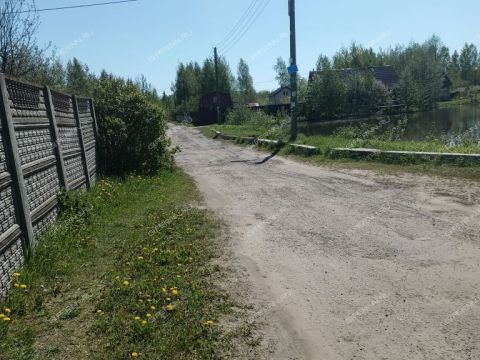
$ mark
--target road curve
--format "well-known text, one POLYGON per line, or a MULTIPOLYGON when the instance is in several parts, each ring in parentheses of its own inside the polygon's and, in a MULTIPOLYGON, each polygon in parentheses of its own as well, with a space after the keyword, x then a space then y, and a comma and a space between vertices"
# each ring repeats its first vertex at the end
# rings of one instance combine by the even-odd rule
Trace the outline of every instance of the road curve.
POLYGON ((228 224, 231 230, 231 247, 236 264, 247 277, 250 287, 248 300, 256 304, 258 319, 265 322, 264 330, 265 340, 273 344, 272 352, 264 357, 275 359, 480 359, 480 191, 478 183, 456 180, 448 180, 408 174, 394 175, 379 174, 371 171, 331 169, 303 164, 278 156, 262 163, 265 153, 204 137, 194 128, 171 126, 169 131, 174 143, 182 149, 177 156, 177 164, 194 178, 209 207, 228 224))

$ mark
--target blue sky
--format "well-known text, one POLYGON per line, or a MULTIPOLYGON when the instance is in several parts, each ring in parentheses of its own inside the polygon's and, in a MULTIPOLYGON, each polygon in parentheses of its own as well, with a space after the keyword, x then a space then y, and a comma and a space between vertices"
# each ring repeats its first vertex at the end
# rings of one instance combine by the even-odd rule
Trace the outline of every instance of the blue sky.
MULTIPOLYGON (((38 38, 41 43, 51 42, 59 51, 64 62, 74 56, 87 63, 93 71, 98 72, 104 68, 119 75, 134 78, 143 73, 159 91, 169 91, 178 63, 194 60, 201 62, 213 52, 212 48, 229 32, 250 4, 250 0, 176 0, 170 1, 140 0, 136 2, 118 5, 41 13, 41 25, 38 38)), ((323 1, 313 0, 297 0, 298 66, 303 76, 313 67, 320 52, 330 56, 343 45, 347 45, 353 40, 376 49, 398 44, 405 44, 412 40, 423 41, 435 33, 452 49, 460 49, 466 41, 480 45, 480 28, 478 24, 480 5, 479 0, 401 0, 348 0, 323 1)), ((234 73, 241 56, 249 63, 257 90, 276 88, 275 74, 272 68, 278 56, 289 58, 289 42, 288 37, 289 23, 287 7, 288 0, 271 0, 263 13, 244 36, 226 55, 234 73)), ((37 8, 86 4, 105 0, 37 0, 37 8)))

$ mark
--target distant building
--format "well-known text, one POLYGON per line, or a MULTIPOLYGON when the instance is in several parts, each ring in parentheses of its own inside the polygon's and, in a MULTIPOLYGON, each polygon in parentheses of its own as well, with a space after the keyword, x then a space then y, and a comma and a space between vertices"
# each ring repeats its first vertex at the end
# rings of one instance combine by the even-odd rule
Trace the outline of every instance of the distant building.
MULTIPOLYGON (((350 77, 358 75, 367 75, 371 74, 376 80, 380 82, 386 87, 390 89, 394 89, 398 86, 400 81, 398 75, 393 67, 394 66, 372 66, 365 68, 348 68, 339 70, 344 78, 348 79, 350 77)), ((442 76, 442 88, 440 94, 440 100, 443 101, 450 100, 451 96, 451 90, 452 82, 445 72, 442 76)), ((312 82, 317 76, 322 77, 322 71, 311 71, 309 75, 309 82, 312 82)))
MULTIPOLYGON (((365 68, 348 68, 339 70, 344 78, 347 78, 358 75, 367 75, 371 74, 374 78, 380 82, 388 88, 395 88, 399 83, 399 77, 395 70, 392 66, 373 66, 365 68)), ((311 71, 309 75, 309 82, 311 82, 317 77, 322 77, 322 71, 311 71)))
POLYGON ((283 86, 278 89, 270 94, 270 100, 272 104, 277 105, 288 103, 290 102, 292 91, 290 86, 283 86))

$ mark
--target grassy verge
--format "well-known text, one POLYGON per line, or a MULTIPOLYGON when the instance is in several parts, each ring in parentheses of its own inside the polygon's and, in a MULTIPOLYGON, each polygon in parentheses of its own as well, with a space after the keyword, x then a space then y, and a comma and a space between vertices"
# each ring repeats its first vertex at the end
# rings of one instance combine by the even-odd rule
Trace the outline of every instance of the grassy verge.
POLYGON ((438 108, 441 109, 445 109, 461 107, 466 105, 470 105, 477 104, 478 102, 478 97, 477 99, 478 94, 473 98, 462 98, 438 103, 438 108))
MULTIPOLYGON (((321 149, 321 155, 309 157, 305 157, 289 154, 285 147, 279 154, 292 156, 298 160, 314 164, 325 165, 334 168, 345 168, 374 170, 389 173, 395 173, 406 172, 447 177, 455 177, 465 179, 480 180, 480 166, 457 166, 449 164, 439 164, 434 162, 416 163, 410 163, 406 161, 397 164, 385 163, 369 160, 359 160, 343 158, 335 159, 328 156, 330 149, 340 147, 366 147, 384 150, 421 151, 430 152, 448 152, 471 153, 480 153, 480 146, 476 145, 453 148, 449 148, 440 142, 430 141, 421 142, 368 140, 357 140, 335 136, 307 136, 300 134, 297 139, 296 143, 316 146, 321 149)), ((200 131, 206 136, 212 137, 215 131, 240 136, 262 137, 262 129, 245 126, 223 125, 213 125, 200 131)))
MULTIPOLYGON (((299 134, 295 143, 319 147, 322 153, 328 153, 331 148, 371 148, 383 150, 404 151, 437 152, 463 153, 476 154, 480 154, 480 145, 470 145, 453 147, 447 145, 441 141, 432 140, 428 141, 391 141, 376 139, 354 139, 345 137, 330 135, 319 135, 307 136, 303 134, 299 134)), ((209 136, 215 131, 219 131, 226 134, 249 137, 268 137, 268 129, 258 128, 250 126, 224 125, 214 125, 202 130, 205 135, 209 136)))
POLYGON ((218 253, 213 241, 216 225, 207 212, 190 206, 199 197, 192 180, 178 170, 151 178, 131 177, 123 181, 103 180, 89 193, 81 195, 68 195, 64 202, 67 211, 38 246, 34 256, 15 278, 14 282, 27 287, 16 287, 1 309, 12 320, 0 322, 0 359, 126 359, 135 358, 156 359, 217 358, 230 345, 221 335, 216 321, 229 306, 227 298, 213 285, 221 276, 218 266, 213 265, 211 261, 218 253))

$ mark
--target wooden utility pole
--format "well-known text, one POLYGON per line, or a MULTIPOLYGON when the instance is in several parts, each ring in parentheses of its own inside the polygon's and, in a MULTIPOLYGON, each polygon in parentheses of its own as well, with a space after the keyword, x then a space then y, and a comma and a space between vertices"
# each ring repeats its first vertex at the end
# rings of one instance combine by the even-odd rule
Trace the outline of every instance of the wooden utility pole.
POLYGON ((216 46, 214 49, 214 53, 215 73, 215 90, 214 103, 216 108, 217 120, 218 124, 222 123, 221 122, 220 110, 219 101, 219 83, 218 62, 218 54, 216 46))
POLYGON ((298 94, 297 77, 298 69, 296 55, 296 31, 295 8, 295 0, 289 0, 290 31, 290 65, 289 70, 291 81, 291 87, 292 91, 291 96, 291 136, 292 140, 296 139, 298 131, 297 120, 297 106, 298 94))

